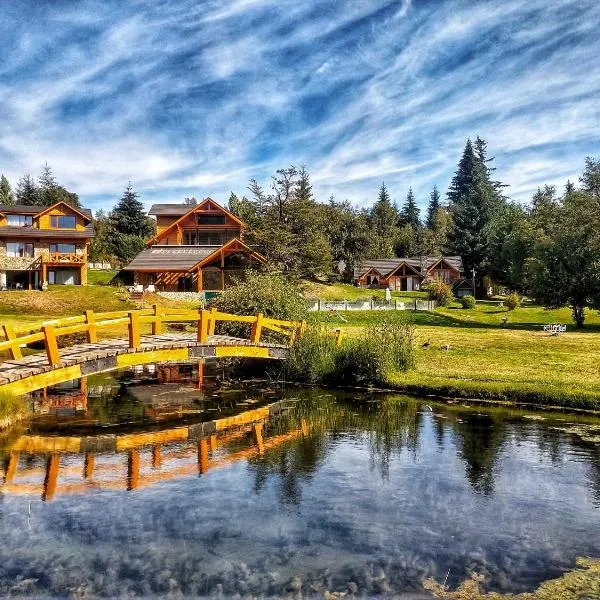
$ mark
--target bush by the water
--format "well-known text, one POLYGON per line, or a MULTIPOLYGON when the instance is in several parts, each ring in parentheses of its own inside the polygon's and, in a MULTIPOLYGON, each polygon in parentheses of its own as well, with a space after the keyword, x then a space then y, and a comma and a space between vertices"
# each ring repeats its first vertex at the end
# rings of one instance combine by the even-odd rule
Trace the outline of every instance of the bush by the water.
POLYGON ((471 309, 475 308, 476 304, 476 302, 475 298, 471 295, 467 295, 460 298, 460 301, 462 308, 467 309, 471 309))
POLYGON ((356 337, 347 338, 340 347, 336 346, 332 332, 316 326, 310 327, 292 348, 288 368, 288 376, 293 380, 315 383, 331 383, 349 385, 384 385, 394 372, 408 370, 414 366, 414 327, 407 323, 401 314, 391 313, 365 329, 356 337))
POLYGON ((426 289, 429 300, 434 300, 438 306, 448 306, 454 299, 451 286, 440 279, 435 279, 426 285, 426 289))
POLYGON ((511 311, 517 309, 521 304, 521 299, 517 292, 513 292, 507 295, 504 302, 507 308, 511 311))
MULTIPOLYGON (((228 288, 213 301, 212 306, 216 307, 219 311, 241 315, 255 315, 260 312, 266 317, 287 320, 302 320, 306 318, 308 307, 298 284, 276 271, 249 271, 244 278, 228 288)), ((247 336, 249 327, 243 324, 227 323, 218 323, 219 332, 226 333, 233 335, 247 336)))

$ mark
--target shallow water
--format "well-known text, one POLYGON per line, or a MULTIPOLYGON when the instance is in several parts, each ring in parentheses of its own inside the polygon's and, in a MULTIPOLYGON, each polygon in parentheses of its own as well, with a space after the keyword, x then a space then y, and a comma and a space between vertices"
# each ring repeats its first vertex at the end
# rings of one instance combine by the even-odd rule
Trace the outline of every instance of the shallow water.
POLYGON ((399 397, 298 389, 276 390, 259 385, 236 390, 210 385, 201 391, 194 382, 193 366, 171 366, 101 375, 35 396, 33 421, 3 439, 4 482, 0 488, 0 595, 137 595, 234 596, 322 595, 323 590, 348 590, 373 596, 420 591, 422 579, 431 576, 455 586, 473 571, 484 574, 488 590, 522 592, 573 567, 577 555, 600 556, 600 446, 594 442, 600 433, 600 422, 576 420, 572 415, 542 415, 524 411, 442 404, 399 397))

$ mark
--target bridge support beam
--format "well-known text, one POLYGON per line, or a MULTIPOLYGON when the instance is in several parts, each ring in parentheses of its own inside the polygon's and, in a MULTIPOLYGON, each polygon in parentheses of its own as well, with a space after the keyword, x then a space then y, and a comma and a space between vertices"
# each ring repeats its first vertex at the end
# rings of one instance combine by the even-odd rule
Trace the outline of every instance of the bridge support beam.
POLYGON ((46 472, 42 497, 42 500, 47 501, 51 500, 54 496, 56 490, 58 475, 60 460, 59 454, 53 454, 47 459, 46 472))

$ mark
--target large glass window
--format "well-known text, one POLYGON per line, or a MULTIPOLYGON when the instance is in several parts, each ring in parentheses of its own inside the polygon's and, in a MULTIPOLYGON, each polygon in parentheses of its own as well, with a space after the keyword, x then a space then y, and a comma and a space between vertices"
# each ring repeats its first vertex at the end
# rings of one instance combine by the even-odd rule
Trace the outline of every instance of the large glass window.
POLYGON ((75 244, 57 243, 59 244, 50 244, 50 253, 76 253, 76 248, 75 244))
POLYGON ((34 253, 33 244, 29 243, 15 242, 9 242, 6 244, 7 248, 7 257, 19 257, 34 258, 34 253))
POLYGON ((19 227, 32 226, 32 215, 9 214, 7 217, 7 226, 15 226, 19 227))
POLYGON ((76 229, 76 217, 67 215, 51 215, 51 228, 60 229, 76 229))
POLYGON ((225 215, 221 214, 204 214, 198 213, 198 225, 225 225, 225 215))

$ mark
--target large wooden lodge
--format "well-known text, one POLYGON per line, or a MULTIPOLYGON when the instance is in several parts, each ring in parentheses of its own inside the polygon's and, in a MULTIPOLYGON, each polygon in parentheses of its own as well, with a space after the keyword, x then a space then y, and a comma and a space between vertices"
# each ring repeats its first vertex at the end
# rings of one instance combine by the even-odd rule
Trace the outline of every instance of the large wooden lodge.
POLYGON ((125 270, 133 273, 135 285, 154 285, 158 291, 221 291, 247 268, 263 263, 264 259, 258 252, 244 243, 243 237, 246 226, 241 220, 210 198, 206 198, 197 205, 179 204, 154 204, 148 213, 155 217, 157 222, 157 234, 147 242, 147 247, 126 266, 125 270))

